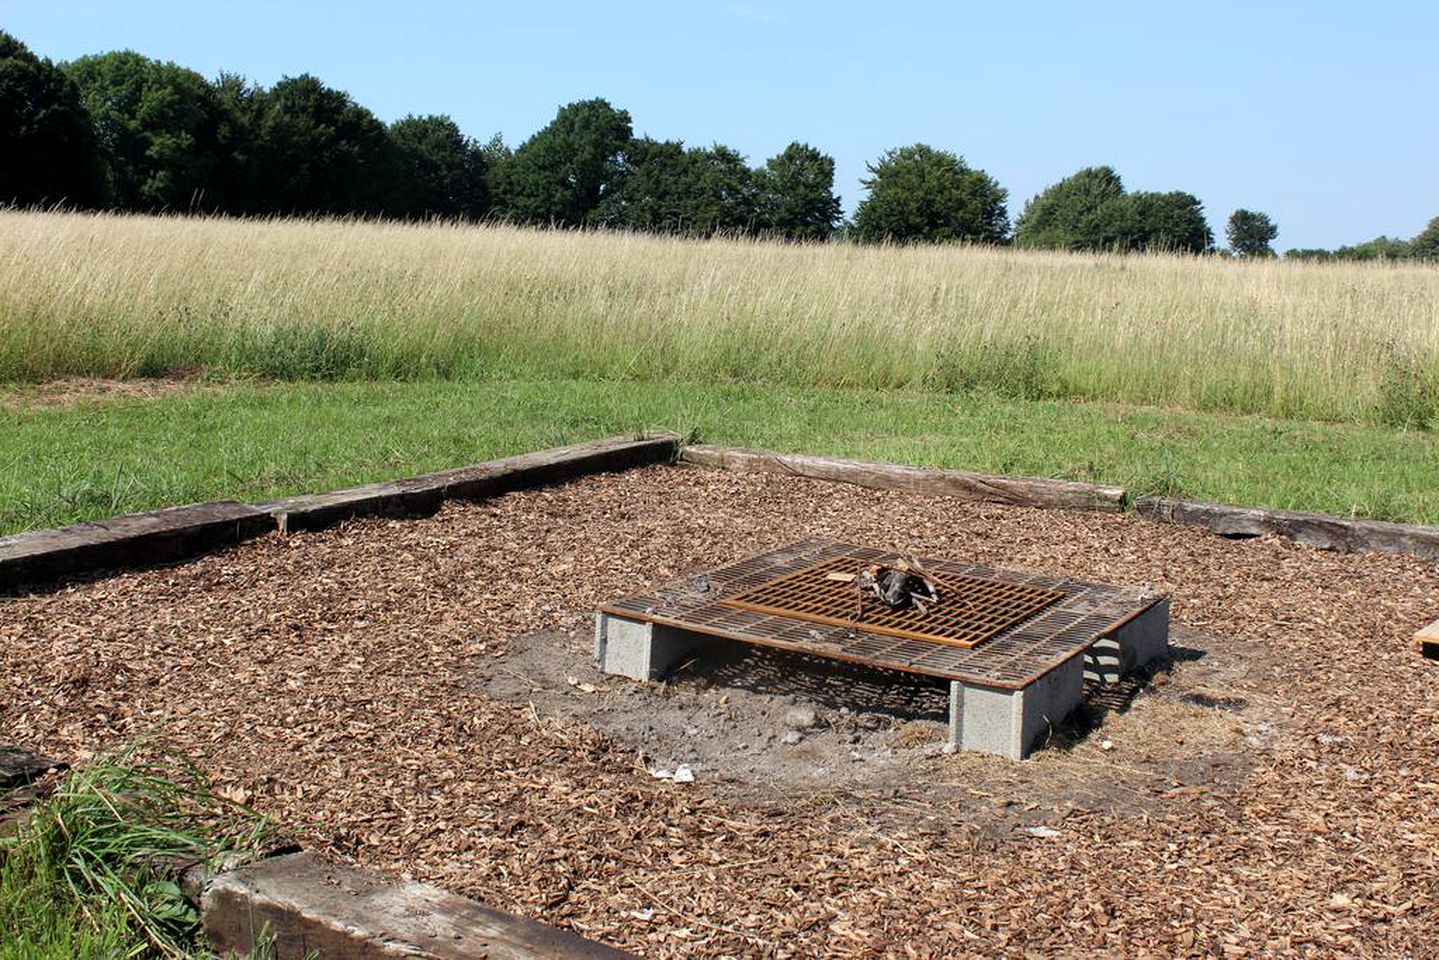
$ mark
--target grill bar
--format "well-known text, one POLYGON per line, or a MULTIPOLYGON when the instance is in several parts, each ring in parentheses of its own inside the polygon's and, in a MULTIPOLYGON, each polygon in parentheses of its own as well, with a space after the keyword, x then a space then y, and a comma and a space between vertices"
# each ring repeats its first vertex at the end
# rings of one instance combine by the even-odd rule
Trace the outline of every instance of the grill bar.
POLYGON ((779 615, 906 639, 913 639, 972 648, 1059 601, 1065 594, 1054 589, 971 576, 945 576, 939 589, 939 601, 923 612, 913 607, 893 611, 873 597, 862 597, 852 582, 831 578, 832 573, 852 577, 874 562, 869 558, 851 554, 832 557, 774 579, 721 601, 724 605, 761 614, 779 615))

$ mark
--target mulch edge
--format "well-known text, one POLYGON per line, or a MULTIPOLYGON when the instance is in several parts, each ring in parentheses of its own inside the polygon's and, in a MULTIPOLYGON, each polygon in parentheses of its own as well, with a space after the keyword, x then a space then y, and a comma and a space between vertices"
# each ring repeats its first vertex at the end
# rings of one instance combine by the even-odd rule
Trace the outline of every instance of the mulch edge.
POLYGON ((552 484, 594 473, 616 471, 672 461, 679 447, 678 436, 660 434, 640 437, 616 437, 538 451, 414 477, 253 505, 228 500, 186 505, 54 529, 38 530, 0 538, 0 595, 50 586, 73 578, 180 561, 277 531, 318 530, 352 518, 373 516, 412 517, 432 515, 447 499, 482 499, 517 490, 552 484))
POLYGON ((1169 497, 1147 496, 1135 500, 1134 509, 1138 516, 1154 521, 1203 527, 1226 537, 1245 538, 1276 534, 1301 544, 1342 553, 1380 553, 1415 556, 1428 560, 1439 560, 1439 527, 1347 518, 1310 512, 1239 506, 1169 497))
POLYGON ((703 444, 686 445, 679 453, 680 464, 737 472, 790 475, 875 488, 1039 508, 1110 512, 1122 512, 1127 506, 1127 493, 1122 487, 1031 477, 1018 477, 906 465, 703 444))
POLYGON ((700 444, 683 447, 677 461, 684 466, 744 473, 784 474, 870 487, 1037 508, 1114 512, 1130 510, 1145 520, 1202 527, 1226 537, 1242 538, 1276 534, 1302 544, 1336 552, 1410 555, 1439 561, 1439 527, 1354 519, 1309 512, 1240 506, 1170 497, 1148 496, 1132 498, 1125 488, 1042 478, 1000 476, 971 472, 700 444))
POLYGON ((1439 560, 1439 527, 1353 519, 1315 513, 1239 506, 1161 496, 1132 497, 1121 487, 1030 477, 1019 477, 703 444, 682 445, 678 436, 662 434, 633 438, 617 437, 533 452, 439 472, 254 505, 225 500, 179 506, 90 523, 0 537, 0 595, 38 588, 82 576, 180 561, 276 531, 319 530, 356 517, 420 517, 432 515, 447 499, 477 500, 593 474, 669 462, 703 469, 788 475, 871 487, 1044 509, 1134 513, 1150 521, 1198 526, 1230 538, 1275 534, 1321 549, 1354 553, 1377 552, 1439 560))

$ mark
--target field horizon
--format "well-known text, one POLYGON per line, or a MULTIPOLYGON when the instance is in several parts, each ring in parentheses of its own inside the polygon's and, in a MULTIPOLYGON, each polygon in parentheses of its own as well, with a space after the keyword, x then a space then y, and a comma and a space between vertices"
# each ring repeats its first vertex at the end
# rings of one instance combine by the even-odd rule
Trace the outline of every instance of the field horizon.
POLYGON ((1439 268, 1415 264, 1234 261, 1213 257, 1081 254, 960 246, 885 247, 542 230, 496 225, 335 220, 251 220, 0 210, 0 313, 0 381, 23 384, 70 376, 133 378, 200 370, 219 376, 288 380, 593 379, 962 393, 979 390, 1014 399, 1081 399, 1204 411, 1424 428, 1439 420, 1439 268))

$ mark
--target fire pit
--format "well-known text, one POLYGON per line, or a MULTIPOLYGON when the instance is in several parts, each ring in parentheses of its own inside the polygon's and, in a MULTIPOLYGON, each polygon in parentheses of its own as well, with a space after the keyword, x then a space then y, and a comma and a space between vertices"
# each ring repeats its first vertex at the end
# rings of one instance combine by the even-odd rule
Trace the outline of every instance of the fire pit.
POLYGON ((894 609, 863 596, 854 583, 866 569, 906 562, 899 554, 813 538, 602 607, 596 615, 596 657, 605 672, 646 680, 662 678, 675 665, 715 640, 749 643, 947 680, 951 691, 950 738, 955 747, 1022 759, 1052 725, 1060 722, 1082 701, 1084 678, 1107 683, 1168 650, 1168 600, 1141 588, 1128 588, 928 558, 913 559, 939 585, 937 602, 894 609))

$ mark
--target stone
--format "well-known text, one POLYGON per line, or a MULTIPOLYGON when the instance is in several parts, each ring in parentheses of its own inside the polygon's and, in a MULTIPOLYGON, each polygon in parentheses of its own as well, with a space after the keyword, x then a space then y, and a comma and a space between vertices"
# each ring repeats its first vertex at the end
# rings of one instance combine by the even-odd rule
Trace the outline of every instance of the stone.
POLYGON ((816 726, 818 722, 817 712, 811 705, 801 704, 789 708, 784 715, 784 722, 787 727, 793 730, 805 730, 816 726))

